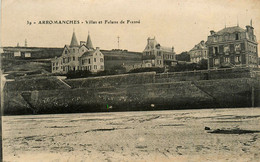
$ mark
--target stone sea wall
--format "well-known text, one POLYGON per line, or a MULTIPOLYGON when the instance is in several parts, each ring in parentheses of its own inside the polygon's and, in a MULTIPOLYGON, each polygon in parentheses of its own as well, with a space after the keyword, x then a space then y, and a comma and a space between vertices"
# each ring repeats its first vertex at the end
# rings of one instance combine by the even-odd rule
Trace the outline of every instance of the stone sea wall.
MULTIPOLYGON (((176 79, 178 74, 163 76, 158 77, 154 72, 122 75, 81 79, 64 80, 71 88, 63 85, 64 83, 53 78, 49 81, 40 82, 35 78, 33 82, 26 80, 26 83, 33 83, 37 85, 35 89, 31 88, 26 91, 26 86, 17 90, 9 89, 6 85, 4 96, 4 114, 31 114, 54 113, 100 112, 109 111, 130 111, 153 110, 179 109, 202 108, 246 107, 256 106, 260 106, 260 83, 259 78, 255 77, 259 74, 254 74, 250 71, 242 73, 240 70, 241 76, 237 73, 235 77, 228 79, 220 79, 222 78, 207 80, 210 78, 200 78, 197 76, 204 76, 203 72, 196 72, 197 77, 193 77, 191 73, 184 74, 181 80, 176 79), (62 84, 56 88, 48 86, 44 89, 43 83, 47 85, 51 83, 53 85, 62 84)), ((17 86, 22 86, 22 81, 9 83, 9 87, 13 84, 17 86)), ((211 77, 215 75, 207 75, 211 77)))

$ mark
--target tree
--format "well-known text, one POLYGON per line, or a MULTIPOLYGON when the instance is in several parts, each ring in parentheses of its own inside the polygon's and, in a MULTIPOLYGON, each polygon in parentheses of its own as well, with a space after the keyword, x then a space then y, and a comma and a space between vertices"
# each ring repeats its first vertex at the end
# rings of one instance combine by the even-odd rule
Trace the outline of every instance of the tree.
POLYGON ((183 61, 190 62, 190 56, 187 51, 183 52, 181 54, 177 54, 176 56, 176 60, 179 61, 183 61))

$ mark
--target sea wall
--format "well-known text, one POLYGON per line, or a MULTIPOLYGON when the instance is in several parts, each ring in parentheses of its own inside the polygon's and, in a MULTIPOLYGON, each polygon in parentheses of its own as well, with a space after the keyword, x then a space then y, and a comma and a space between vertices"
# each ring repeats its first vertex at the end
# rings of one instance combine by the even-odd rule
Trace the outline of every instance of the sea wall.
POLYGON ((105 87, 87 88, 62 89, 31 91, 12 91, 5 93, 4 100, 5 103, 4 114, 27 114, 56 113, 88 112, 111 111, 124 111, 151 110, 197 108, 245 107, 252 106, 252 98, 256 99, 255 104, 259 102, 258 93, 252 91, 252 87, 256 87, 258 83, 255 79, 245 78, 238 78, 234 79, 221 79, 217 80, 189 81, 161 83, 136 84, 105 87))
POLYGON ((155 78, 156 73, 154 72, 147 72, 143 73, 127 74, 117 75, 107 76, 97 77, 85 78, 75 79, 71 79, 63 80, 73 88, 94 88, 103 87, 118 86, 136 84, 140 84, 153 83, 155 78))
POLYGON ((259 71, 253 71, 249 69, 227 69, 229 70, 207 71, 202 71, 175 73, 156 74, 155 72, 140 73, 109 76, 91 78, 62 80, 56 77, 40 77, 19 79, 15 81, 6 83, 4 89, 4 114, 29 114, 52 113, 92 112, 107 111, 123 111, 177 109, 194 108, 213 108, 236 107, 243 107, 260 106, 260 75, 259 71))

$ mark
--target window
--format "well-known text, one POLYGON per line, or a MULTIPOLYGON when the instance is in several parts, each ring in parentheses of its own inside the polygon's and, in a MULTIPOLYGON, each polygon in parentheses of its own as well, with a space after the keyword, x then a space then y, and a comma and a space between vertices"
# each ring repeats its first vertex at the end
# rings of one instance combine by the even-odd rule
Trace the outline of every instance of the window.
POLYGON ((91 62, 91 60, 89 58, 88 61, 89 65, 91 62))
POLYGON ((228 44, 227 46, 224 46, 224 52, 227 53, 230 51, 229 48, 228 44))
POLYGON ((57 67, 58 66, 58 62, 56 62, 57 67))
POLYGON ((229 63, 230 62, 230 58, 229 57, 225 57, 225 61, 224 59, 225 63, 229 63))
POLYGON ((75 61, 75 56, 73 56, 73 61, 75 61))
POLYGON ((65 54, 67 54, 67 50, 65 50, 65 54))
POLYGON ((63 63, 67 63, 65 61, 65 58, 63 58, 63 63))
POLYGON ((236 53, 238 51, 240 51, 240 44, 235 44, 235 49, 236 53))
POLYGON ((214 43, 215 42, 217 42, 217 37, 215 35, 213 38, 214 43))
POLYGON ((237 32, 235 35, 235 39, 238 40, 239 40, 239 34, 237 32))
POLYGON ((236 56, 235 58, 235 62, 240 62, 240 56, 236 56))
POLYGON ((103 62, 103 58, 100 58, 100 62, 103 62))
POLYGON ((73 49, 73 53, 75 53, 75 49, 73 49))
POLYGON ((96 58, 94 58, 94 62, 96 62, 96 58))
POLYGON ((226 35, 224 36, 226 41, 228 40, 228 35, 226 35))
POLYGON ((161 56, 161 52, 159 51, 157 51, 157 56, 161 56))
POLYGON ((104 67, 105 66, 101 65, 101 69, 104 69, 104 67))
POLYGON ((53 66, 55 66, 55 63, 53 63, 53 66))
POLYGON ((214 65, 218 65, 219 63, 219 59, 215 58, 217 59, 214 59, 214 65))
POLYGON ((214 47, 213 49, 213 53, 216 54, 218 54, 218 47, 214 47))

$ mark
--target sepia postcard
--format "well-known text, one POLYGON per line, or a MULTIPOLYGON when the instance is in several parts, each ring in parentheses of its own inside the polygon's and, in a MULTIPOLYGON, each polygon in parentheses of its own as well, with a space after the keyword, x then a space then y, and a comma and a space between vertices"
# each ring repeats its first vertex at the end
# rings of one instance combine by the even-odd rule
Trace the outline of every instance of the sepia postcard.
POLYGON ((133 162, 190 161, 260 161, 260 60, 259 51, 260 29, 260 0, 254 0, 63 0, 1 0, 0 62, 1 68, 1 128, 1 161, 8 162, 73 162, 106 161, 110 162, 125 161, 133 162))

